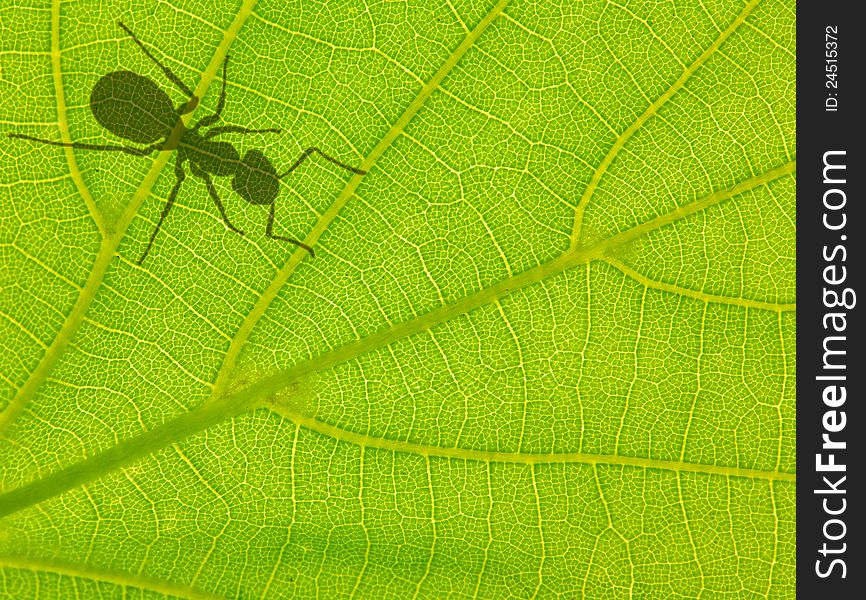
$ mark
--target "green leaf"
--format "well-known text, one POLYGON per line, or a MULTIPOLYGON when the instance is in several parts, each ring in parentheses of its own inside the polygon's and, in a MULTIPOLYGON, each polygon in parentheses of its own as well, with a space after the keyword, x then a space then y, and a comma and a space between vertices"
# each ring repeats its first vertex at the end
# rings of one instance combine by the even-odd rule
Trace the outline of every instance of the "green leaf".
POLYGON ((794 13, 791 2, 757 2, 445 2, 242 2, 69 3, 28 1, 0 7, 0 121, 4 132, 66 142, 119 144, 89 112, 90 89, 106 73, 129 69, 155 80, 178 105, 186 100, 116 23, 121 20, 202 99, 187 125, 216 110, 223 60, 230 54, 223 125, 282 129, 283 134, 224 135, 241 152, 259 149, 282 173, 311 145, 368 174, 357 176, 315 155, 280 182, 275 232, 315 246, 315 259, 300 247, 266 237, 267 207, 249 205, 233 191, 230 177, 215 177, 215 187, 242 236, 227 229, 202 180, 190 171, 146 261, 137 265, 174 185, 174 151, 143 157, 54 146, 3 136, 1 184, 3 351, 0 355, 0 596, 11 598, 308 598, 792 598, 795 575, 794 13))

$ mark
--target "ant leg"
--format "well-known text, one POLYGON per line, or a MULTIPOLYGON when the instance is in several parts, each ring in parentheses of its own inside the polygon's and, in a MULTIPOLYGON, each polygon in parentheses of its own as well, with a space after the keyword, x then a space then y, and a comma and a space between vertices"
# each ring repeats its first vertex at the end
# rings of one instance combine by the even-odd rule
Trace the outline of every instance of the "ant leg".
POLYGON ((169 80, 173 83, 190 98, 195 98, 193 91, 187 86, 166 66, 162 63, 154 56, 150 52, 128 27, 119 20, 118 24, 126 32, 141 49, 145 54, 149 58, 161 69, 169 80))
POLYGON ((251 134, 274 133, 281 133, 281 129, 253 129, 237 126, 223 126, 214 128, 208 131, 203 137, 206 140, 216 136, 228 133, 251 134))
POLYGON ((228 227, 228 228, 241 235, 245 235, 244 232, 235 227, 229 220, 223 204, 218 195, 211 178, 206 172, 200 170, 196 175, 204 180, 207 186, 210 195, 217 207, 221 215, 224 222, 228 227))
POLYGON ((37 142, 48 145, 79 149, 103 151, 113 151, 122 152, 136 156, 145 156, 151 154, 162 147, 162 143, 153 145, 143 148, 138 148, 123 146, 89 144, 80 142, 66 143, 43 139, 23 134, 9 133, 7 137, 37 142))
POLYGON ((149 253, 156 236, 160 230, 164 221, 174 204, 181 185, 186 177, 186 173, 183 169, 181 160, 178 160, 175 167, 176 181, 174 186, 171 191, 167 202, 162 212, 156 228, 151 236, 146 248, 140 259, 136 264, 141 265, 149 253))
POLYGON ((193 126, 192 131, 197 131, 202 127, 207 127, 213 124, 219 120, 225 104, 226 98, 226 80, 227 66, 229 57, 227 54, 223 62, 222 85, 221 93, 220 95, 215 113, 201 119, 193 126))
POLYGON ((281 175, 278 175, 278 179, 284 177, 296 169, 308 158, 315 152, 333 164, 359 175, 365 175, 367 172, 350 166, 339 161, 337 159, 326 154, 316 147, 311 147, 304 151, 300 157, 286 172, 281 175))
POLYGON ((295 239, 279 236, 273 233, 273 228, 275 216, 275 203, 273 202, 270 204, 268 221, 266 229, 266 235, 270 238, 289 242, 306 250, 312 258, 315 258, 315 251, 308 245, 295 239))

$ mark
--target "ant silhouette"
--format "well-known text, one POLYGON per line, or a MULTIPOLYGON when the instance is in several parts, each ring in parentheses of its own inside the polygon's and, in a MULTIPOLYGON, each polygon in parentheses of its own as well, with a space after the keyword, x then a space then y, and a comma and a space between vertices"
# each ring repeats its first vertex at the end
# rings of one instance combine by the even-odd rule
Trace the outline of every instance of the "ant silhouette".
POLYGON ((291 173, 314 153, 335 165, 359 175, 367 172, 343 163, 316 147, 307 148, 287 171, 279 175, 270 160, 259 150, 248 150, 242 160, 237 149, 229 142, 210 141, 215 137, 231 133, 244 135, 270 133, 281 133, 281 129, 257 129, 228 125, 216 127, 200 133, 201 128, 210 127, 220 120, 226 99, 226 75, 229 56, 225 57, 222 67, 222 88, 215 113, 201 119, 187 130, 179 117, 194 111, 200 99, 167 67, 154 56, 126 25, 117 23, 139 47, 190 100, 175 108, 167 94, 151 79, 130 71, 116 71, 101 77, 93 87, 90 98, 90 108, 95 119, 106 129, 121 138, 140 144, 150 144, 143 148, 115 145, 58 142, 10 132, 9 137, 58 146, 89 150, 121 152, 136 156, 147 156, 157 151, 178 150, 174 169, 176 180, 149 242, 137 264, 141 265, 149 253, 154 241, 175 201, 181 186, 187 176, 183 163, 188 162, 193 175, 204 182, 227 227, 240 235, 245 234, 231 223, 212 181, 212 176, 231 177, 233 190, 251 204, 270 206, 265 235, 273 239, 289 242, 305 249, 314 258, 315 254, 311 247, 297 240, 273 233, 276 199, 279 194, 279 180, 291 173), (172 137, 172 130, 182 126, 181 135, 172 137))

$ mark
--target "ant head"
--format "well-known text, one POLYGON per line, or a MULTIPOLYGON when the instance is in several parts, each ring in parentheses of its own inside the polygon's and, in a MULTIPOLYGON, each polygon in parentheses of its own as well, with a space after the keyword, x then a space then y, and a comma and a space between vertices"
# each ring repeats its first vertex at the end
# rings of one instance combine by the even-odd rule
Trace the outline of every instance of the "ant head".
POLYGON ((250 203, 256 205, 268 205, 273 203, 279 194, 279 180, 273 165, 260 150, 249 150, 244 156, 241 164, 235 173, 232 183, 233 190, 250 203))
POLYGON ((117 136, 137 143, 150 144, 167 137, 178 120, 178 113, 172 105, 170 98, 150 79, 129 71, 116 71, 104 76, 95 84, 90 97, 90 107, 95 119, 104 127, 117 136))

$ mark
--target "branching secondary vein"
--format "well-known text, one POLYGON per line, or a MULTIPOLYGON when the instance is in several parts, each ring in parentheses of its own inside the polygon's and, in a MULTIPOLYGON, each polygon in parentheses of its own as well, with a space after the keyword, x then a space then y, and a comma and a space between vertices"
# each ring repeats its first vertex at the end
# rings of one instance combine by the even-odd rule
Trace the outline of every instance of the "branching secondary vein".
MULTIPOLYGON (((361 170, 368 172, 382 155, 401 134, 411 120, 452 69, 508 4, 511 0, 500 0, 494 7, 464 39, 414 99, 403 113, 360 165, 361 170)), ((226 354, 215 384, 212 399, 220 396, 228 384, 239 354, 255 326, 306 255, 304 251, 296 251, 267 288, 259 297, 255 305, 239 328, 226 354)), ((362 175, 355 175, 349 181, 344 189, 322 216, 303 242, 312 248, 324 232, 354 194, 363 179, 362 175)))
POLYGON ((709 57, 713 55, 722 44, 727 39, 735 32, 761 0, 751 0, 733 22, 719 36, 682 74, 656 101, 652 103, 642 115, 618 137, 609 151, 597 168, 582 196, 576 210, 571 240, 572 246, 577 246, 580 240, 580 234, 584 212, 602 178, 610 165, 629 139, 642 127, 644 123, 656 114, 659 110, 686 82, 709 57))
POLYGON ((699 290, 694 290, 648 278, 614 257, 606 256, 603 260, 646 287, 660 290, 710 303, 725 304, 770 311, 785 312, 791 312, 796 310, 796 303, 778 303, 756 300, 708 294, 699 290))
MULTIPOLYGON (((51 33, 51 52, 52 72, 54 83, 57 106, 58 127, 62 143, 72 144, 68 124, 65 96, 61 66, 60 29, 60 0, 54 0, 52 4, 51 33)), ((98 208, 83 179, 72 148, 67 146, 64 151, 71 176, 81 197, 85 203, 92 218, 101 234, 107 234, 107 227, 104 217, 98 208)))

